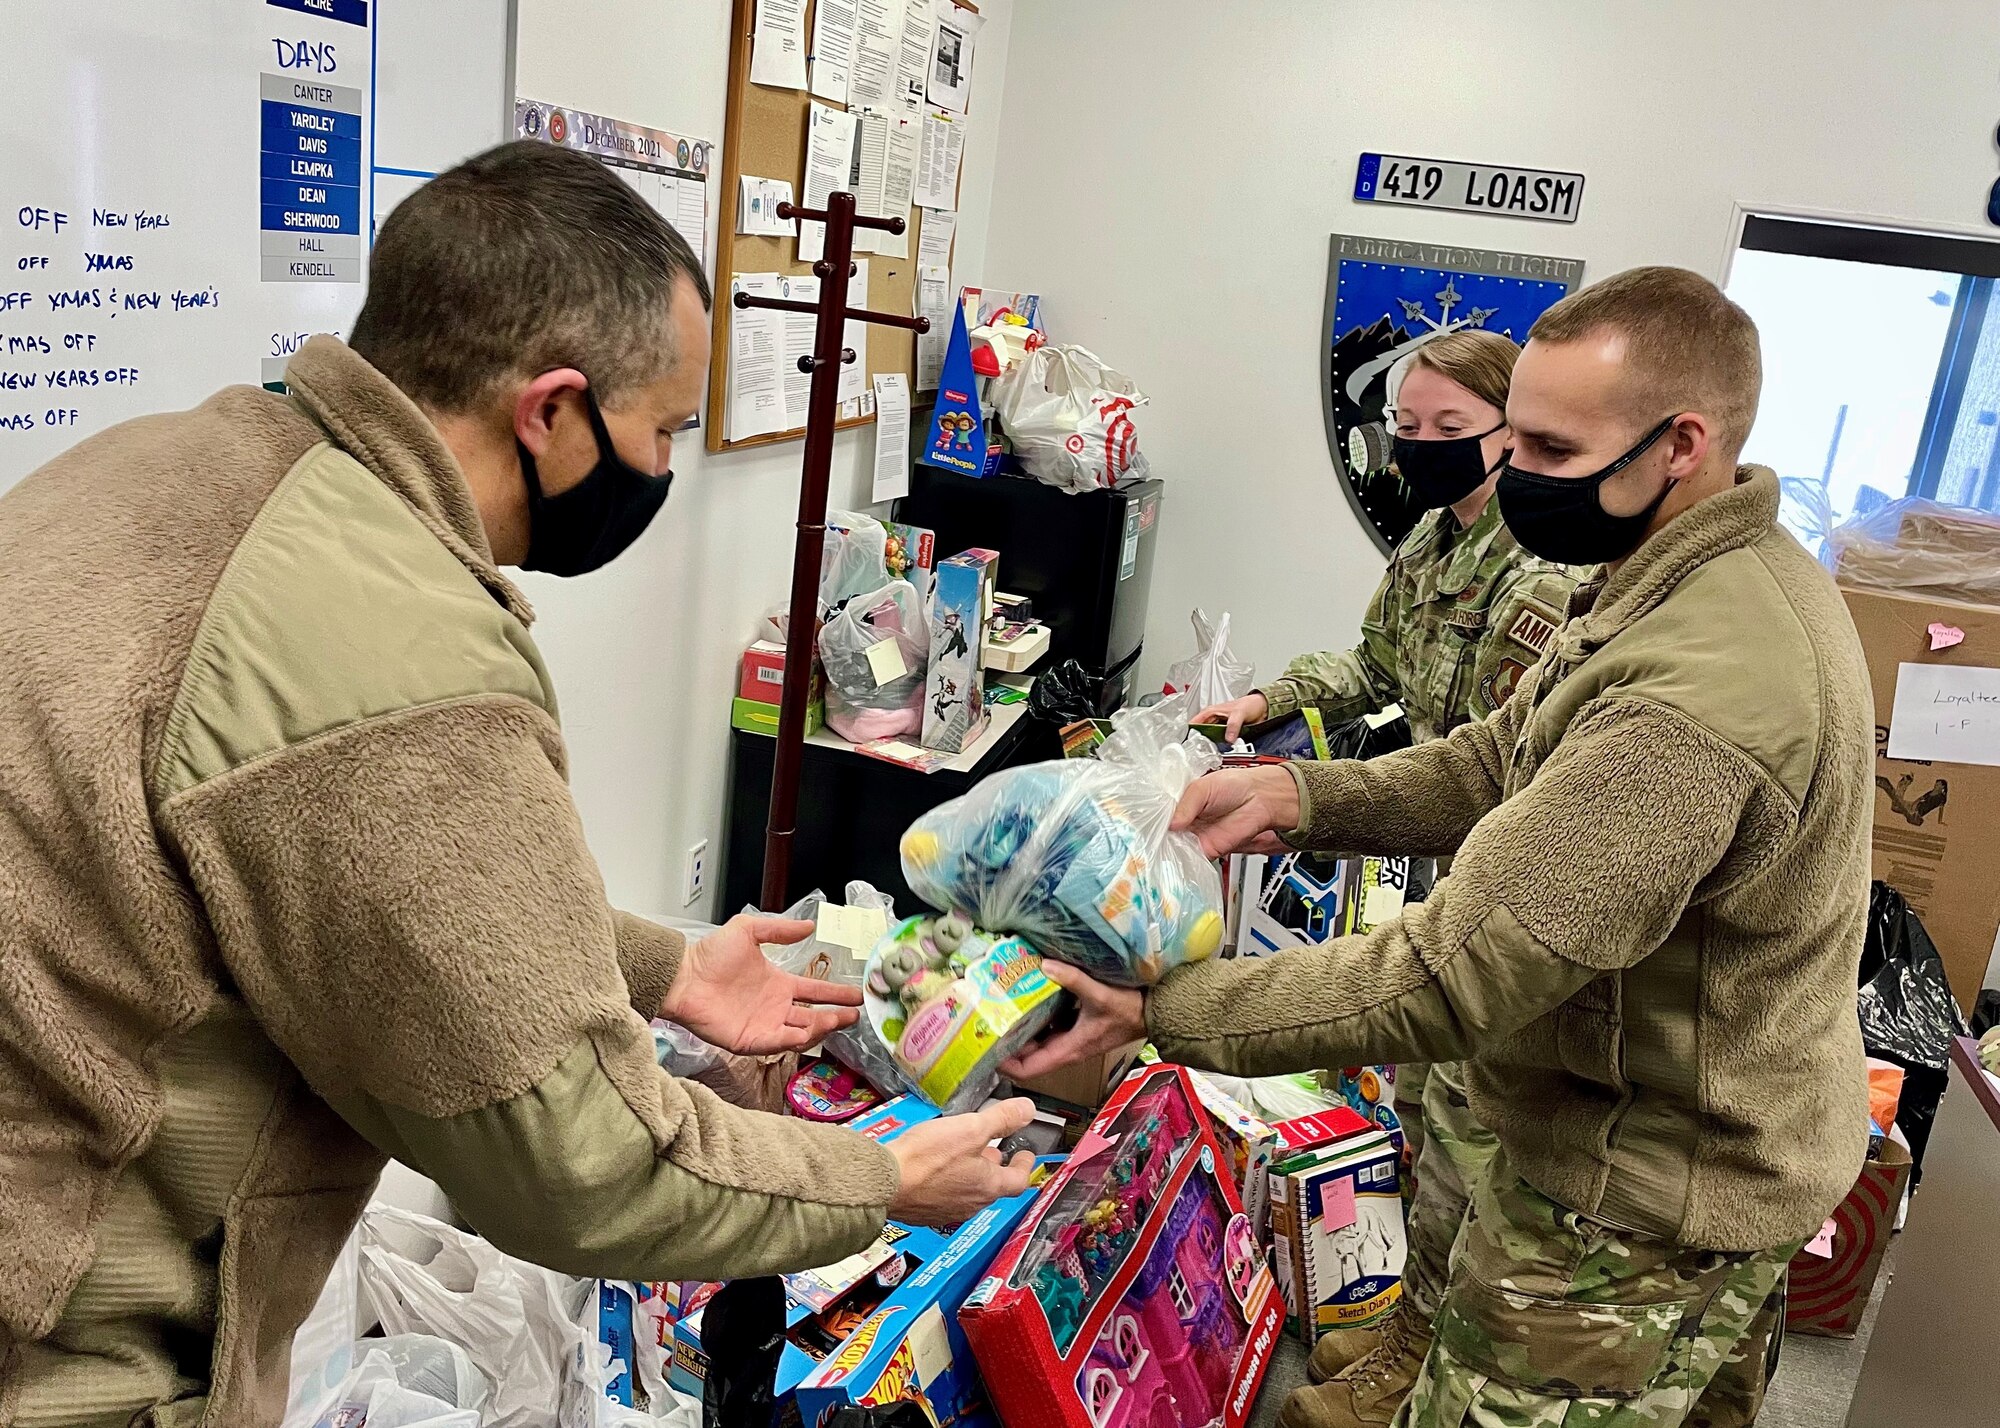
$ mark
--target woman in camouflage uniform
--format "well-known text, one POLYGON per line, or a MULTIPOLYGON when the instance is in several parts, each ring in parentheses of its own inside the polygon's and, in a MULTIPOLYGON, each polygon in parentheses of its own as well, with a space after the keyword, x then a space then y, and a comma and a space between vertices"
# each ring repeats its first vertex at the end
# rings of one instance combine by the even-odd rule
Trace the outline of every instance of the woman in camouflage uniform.
MULTIPOLYGON (((1400 544, 1362 622, 1362 642, 1351 650, 1302 654, 1271 685, 1196 716, 1203 722, 1226 722, 1232 740, 1243 726, 1284 717, 1310 703, 1331 723, 1401 705, 1417 741, 1436 739, 1499 708, 1563 622, 1576 577, 1521 550, 1503 523, 1492 491, 1510 440, 1504 409, 1518 346, 1499 334, 1467 329, 1434 339, 1413 353, 1395 398, 1397 472, 1433 507, 1400 544)), ((1472 1118, 1457 1064, 1399 1067, 1399 1102, 1417 1154, 1409 1249, 1399 1309, 1385 1327, 1334 1332, 1317 1343, 1309 1370, 1332 1421, 1387 1425, 1417 1377, 1447 1280, 1449 1256, 1469 1195, 1493 1156, 1494 1137, 1472 1118)))

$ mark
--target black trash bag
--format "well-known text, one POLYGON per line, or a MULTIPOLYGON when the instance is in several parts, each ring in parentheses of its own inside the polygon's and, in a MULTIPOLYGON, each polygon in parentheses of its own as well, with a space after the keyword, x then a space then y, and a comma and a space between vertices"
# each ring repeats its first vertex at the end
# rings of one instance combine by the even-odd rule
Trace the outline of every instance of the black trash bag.
POLYGON ((1065 659, 1035 679, 1027 700, 1029 713, 1060 728, 1079 721, 1099 717, 1100 712, 1096 705, 1096 692, 1101 680, 1094 678, 1082 663, 1074 659, 1065 659))
MULTIPOLYGON (((1330 759, 1368 759, 1409 747, 1412 741, 1407 717, 1401 715, 1377 728, 1371 728, 1367 720, 1359 718, 1339 723, 1325 731, 1330 759)), ((1317 757, 1309 727, 1302 715, 1294 714, 1249 731, 1248 737, 1259 756, 1311 760, 1317 757)))
POLYGON ((2000 990, 1985 988, 1979 993, 1970 1022, 1970 1035, 1981 1038, 2000 1021, 2000 990))
POLYGON ((1964 1019, 1953 997, 1939 952, 1900 892, 1878 880, 1873 883, 1866 941, 1861 966, 1857 1006, 1866 1054, 1902 1067, 1906 1073, 1896 1120, 1909 1143, 1914 1179, 1920 1179, 1923 1154, 1947 1081, 1951 1040, 1967 1033, 1964 1019))
POLYGON ((785 1343, 786 1303, 782 1280, 769 1276, 730 1282, 717 1291, 704 1310, 700 1344, 709 1361, 703 1394, 703 1428, 771 1428, 774 1418, 776 1369, 785 1343))

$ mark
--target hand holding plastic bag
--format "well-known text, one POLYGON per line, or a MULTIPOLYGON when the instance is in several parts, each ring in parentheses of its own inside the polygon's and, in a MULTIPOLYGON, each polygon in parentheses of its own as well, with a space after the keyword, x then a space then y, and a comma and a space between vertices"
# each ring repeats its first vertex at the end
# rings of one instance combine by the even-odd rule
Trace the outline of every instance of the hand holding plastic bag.
POLYGON ((1049 344, 1030 352, 991 385, 990 403, 1024 467, 1039 480, 1078 493, 1115 485, 1124 478, 1146 476, 1150 467, 1138 447, 1138 433, 1128 413, 1149 400, 1130 379, 1081 346, 1049 344))
POLYGON ((1175 965, 1208 957, 1220 948, 1223 932, 1220 877, 1192 835, 1169 831, 1179 797, 1195 778, 1219 765, 1219 755, 1207 740, 1188 734, 1189 700, 1177 696, 1158 705, 1114 715, 1115 730, 1093 759, 1062 760, 1007 769, 917 819, 901 841, 903 871, 913 890, 932 905, 959 913, 981 928, 1021 936, 1040 953, 1077 965, 1100 981, 1119 986, 1151 985, 1175 965))

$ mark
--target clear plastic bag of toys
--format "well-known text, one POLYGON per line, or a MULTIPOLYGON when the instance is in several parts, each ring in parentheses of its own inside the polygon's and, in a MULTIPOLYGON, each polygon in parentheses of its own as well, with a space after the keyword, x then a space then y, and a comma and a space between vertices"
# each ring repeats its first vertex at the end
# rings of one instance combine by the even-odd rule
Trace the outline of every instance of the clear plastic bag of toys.
POLYGON ((871 954, 864 986, 866 1023, 890 1052, 903 1084, 948 1114, 975 1109, 989 1097, 999 1081, 999 1066, 1041 1032, 1055 1012, 1059 989, 1041 971, 1039 955, 1018 937, 988 935, 957 916, 911 917, 893 927, 871 954))
POLYGON ((902 867, 912 889, 927 902, 969 918, 975 925, 1021 936, 1044 955, 1077 965, 1102 982, 1127 986, 1154 984, 1173 966, 1208 957, 1219 949, 1224 934, 1220 877, 1191 834, 1170 832, 1173 811, 1189 783, 1220 764, 1214 745, 1188 731, 1189 699, 1179 695, 1154 706, 1114 715, 1115 730, 1093 759, 1061 760, 1006 769, 916 820, 901 841, 902 867))
POLYGON ((920 595, 910 581, 897 580, 852 599, 822 625, 818 650, 827 675, 826 721, 841 736, 856 742, 918 733, 922 725, 922 699, 931 638, 920 595))

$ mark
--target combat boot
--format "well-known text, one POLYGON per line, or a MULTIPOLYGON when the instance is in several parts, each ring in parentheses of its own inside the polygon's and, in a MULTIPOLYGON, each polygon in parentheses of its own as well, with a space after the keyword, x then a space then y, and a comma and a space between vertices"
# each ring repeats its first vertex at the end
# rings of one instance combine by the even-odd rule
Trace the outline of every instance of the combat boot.
POLYGON ((1431 1330, 1416 1314, 1396 1313, 1385 1323, 1379 1346, 1323 1383, 1296 1390, 1283 1405, 1278 1418, 1279 1428, 1387 1428, 1412 1390, 1431 1345, 1431 1330))
POLYGON ((1388 1317, 1365 1326, 1328 1332, 1315 1345, 1308 1360, 1307 1377, 1312 1384, 1322 1384, 1372 1352, 1380 1345, 1388 1322, 1404 1312, 1400 1301, 1388 1317))

